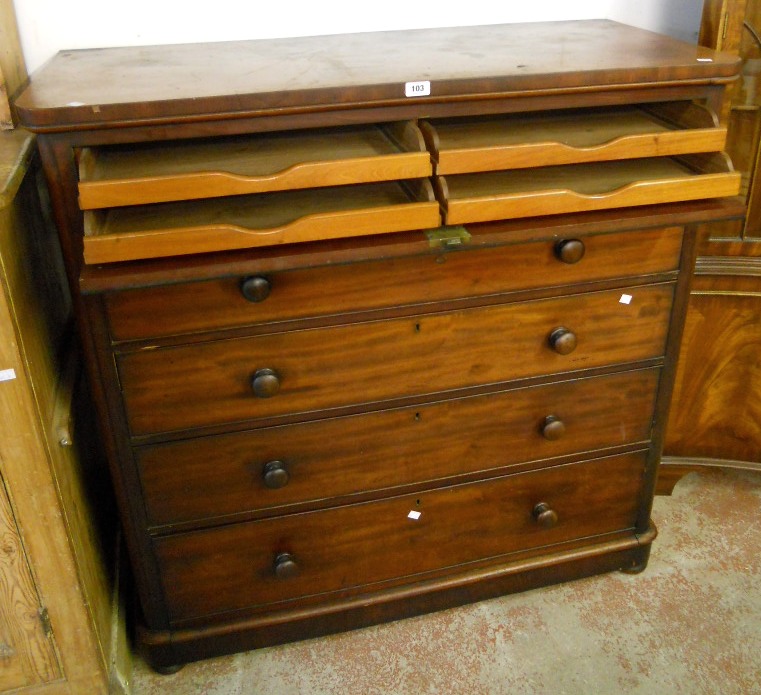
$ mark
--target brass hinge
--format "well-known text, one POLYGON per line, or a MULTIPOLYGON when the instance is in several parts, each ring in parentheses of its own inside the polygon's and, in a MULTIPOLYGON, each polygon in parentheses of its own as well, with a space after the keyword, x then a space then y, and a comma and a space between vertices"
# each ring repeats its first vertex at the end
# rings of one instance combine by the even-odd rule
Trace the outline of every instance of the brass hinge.
POLYGON ((43 629, 43 631, 46 637, 50 637, 53 632, 48 610, 46 607, 41 607, 38 611, 39 618, 43 629))
POLYGON ((431 247, 438 247, 451 248, 461 246, 468 243, 471 238, 470 234, 463 226, 446 226, 424 231, 431 247))

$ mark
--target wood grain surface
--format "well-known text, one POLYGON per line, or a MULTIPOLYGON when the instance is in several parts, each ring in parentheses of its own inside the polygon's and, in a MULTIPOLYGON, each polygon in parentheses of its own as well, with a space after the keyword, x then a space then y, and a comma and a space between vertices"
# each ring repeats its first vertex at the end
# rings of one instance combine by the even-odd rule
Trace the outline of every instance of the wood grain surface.
POLYGON ((9 104, 27 78, 27 71, 21 46, 13 0, 0 0, 0 130, 12 129, 14 125, 13 114, 9 104))
POLYGON ((235 525, 158 539, 156 544, 173 619, 183 619, 332 592, 357 593, 364 585, 404 577, 422 579, 426 573, 534 547, 538 548, 589 536, 600 536, 634 527, 644 455, 637 453, 510 476, 371 502, 235 525), (292 553, 300 569, 297 576, 279 580, 273 572, 274 557, 281 552, 292 553), (543 528, 531 517, 534 506, 544 501, 557 510, 558 522, 554 528, 543 528), (407 518, 410 511, 422 512, 418 520, 407 518))
POLYGON ((624 107, 604 109, 589 113, 572 110, 568 111, 536 113, 474 119, 456 119, 438 122, 423 122, 421 126, 436 159, 436 174, 443 175, 494 170, 524 168, 684 154, 692 152, 722 151, 726 137, 726 129, 718 126, 715 115, 702 106, 677 104, 676 106, 624 107))
POLYGON ((264 135, 124 148, 87 148, 80 156, 79 202, 82 209, 89 209, 297 189, 419 178, 432 175, 432 166, 422 136, 412 122, 400 125, 329 128, 299 133, 281 133, 264 135))
POLYGON ((326 409, 367 404, 525 378, 662 357, 670 318, 673 284, 653 285, 482 308, 219 341, 186 346, 141 350, 118 358, 122 391, 133 435, 139 435, 298 413, 313 418, 326 409), (282 384, 279 394, 269 398, 256 398, 250 383, 258 369, 275 369, 282 384), (572 354, 561 355, 552 350, 548 341, 551 331, 565 325, 577 333, 579 346, 572 354), (629 305, 619 302, 623 292, 633 297, 629 305))
POLYGON ((387 495, 405 486, 424 484, 533 461, 545 467, 558 457, 649 440, 659 370, 643 370, 585 379, 368 414, 183 441, 139 449, 137 453, 151 523, 168 524, 266 510, 267 515, 289 511, 296 505, 323 506, 383 492, 387 495), (273 460, 282 461, 290 479, 284 487, 270 490, 263 481, 264 465, 273 460), (540 430, 547 415, 559 418, 565 425, 565 435, 555 440, 545 438, 540 430))
POLYGON ((351 237, 437 227, 441 224, 440 208, 434 197, 431 185, 426 178, 408 184, 396 181, 319 189, 293 190, 244 196, 237 196, 89 211, 85 216, 84 261, 89 264, 115 262, 294 243, 344 237, 351 237))
POLYGON ((654 157, 650 158, 457 175, 438 178, 438 185, 445 209, 445 224, 458 224, 550 214, 587 211, 737 195, 740 188, 740 174, 733 171, 728 160, 716 159, 715 166, 706 171, 689 165, 687 158, 654 157))
MULTIPOLYGON (((4 570, 22 571, 25 553, 31 566, 37 594, 32 605, 23 610, 16 590, 13 618, 29 636, 29 644, 16 641, 17 661, 24 661, 28 676, 47 679, 44 692, 67 694, 102 692, 105 687, 106 667, 101 649, 110 635, 111 579, 100 553, 100 541, 85 489, 85 475, 77 448, 60 446, 57 428, 68 421, 73 407, 62 384, 62 365, 70 329, 70 301, 53 234, 44 225, 45 217, 38 191, 28 133, 12 131, 0 134, 0 164, 3 180, 0 213, 0 369, 13 369, 15 378, 0 381, 0 476, 10 495, 15 519, 23 539, 23 550, 8 537, 1 547, 10 549, 4 570), (34 643, 33 631, 44 632, 38 611, 44 605, 52 628, 51 636, 40 634, 34 643), (19 655, 28 646, 31 654, 19 655)), ((1 661, 0 680, 6 675, 1 661)), ((2 619, 0 633, 6 628, 2 619)))
POLYGON ((761 407, 754 395, 761 390, 761 369, 758 358, 761 348, 761 294, 758 290, 758 279, 750 277, 709 278, 700 276, 695 280, 688 310, 674 393, 674 406, 670 413, 665 451, 666 455, 693 458, 712 458, 760 463, 761 459, 761 407))
POLYGON ((54 643, 45 632, 41 618, 42 607, 22 543, 21 537, 3 481, 0 482, 0 693, 47 683, 61 676, 54 643))
POLYGON ((737 58, 606 20, 586 20, 574 22, 549 22, 372 33, 220 43, 61 52, 33 77, 32 83, 16 103, 22 123, 28 127, 62 129, 118 121, 124 124, 148 122, 169 118, 218 118, 220 114, 250 114, 330 105, 334 109, 359 104, 404 102, 406 82, 430 81, 431 97, 414 97, 420 103, 471 95, 527 92, 533 90, 588 89, 644 83, 685 81, 707 83, 728 81, 738 70, 737 58))
MULTIPOLYGON (((327 233, 336 220, 276 248, 205 245, 215 228, 239 236, 242 229, 275 230, 288 221, 235 227, 249 195, 86 211, 86 224, 76 195, 81 148, 132 147, 327 127, 567 109, 597 109, 658 102, 700 102, 717 113, 725 87, 741 67, 736 58, 602 19, 214 44, 62 52, 40 71, 17 103, 22 122, 37 133, 86 348, 103 433, 146 623, 138 640, 161 665, 353 627, 611 569, 644 569, 654 532, 648 516, 694 250, 695 223, 724 216, 728 206, 715 197, 735 193, 740 181, 720 155, 658 162, 654 171, 635 158, 629 180, 610 172, 622 162, 569 165, 571 183, 533 169, 575 202, 571 207, 553 206, 545 188, 503 192, 473 188, 486 217, 473 216, 472 251, 454 253, 419 231, 425 226, 397 210, 405 227, 380 228, 374 219, 327 233), (240 306, 241 281, 249 274, 264 274, 269 296, 240 306), (573 238, 577 263, 559 264, 554 243, 573 238), (498 198, 514 194, 528 201, 525 207, 498 198), (582 259, 577 236, 591 239, 582 259)), ((290 190, 276 214, 305 212, 290 190)), ((635 145, 627 141, 615 156, 631 156, 635 145)), ((452 198, 442 179, 441 203, 452 198)))
POLYGON ((118 341, 175 336, 228 328, 270 325, 270 331, 290 320, 323 317, 332 322, 345 321, 347 315, 385 307, 427 305, 435 301, 494 297, 522 290, 557 287, 576 283, 673 272, 677 270, 682 241, 682 229, 678 227, 657 228, 609 234, 567 236, 583 240, 585 251, 582 260, 572 264, 561 262, 557 254, 557 244, 566 238, 560 233, 547 240, 487 248, 467 247, 453 253, 430 252, 422 255, 356 263, 337 263, 283 272, 243 275, 203 282, 181 283, 107 294, 105 298, 112 336, 118 341), (250 276, 264 277, 270 286, 269 295, 261 302, 248 302, 241 293, 241 281, 250 276))

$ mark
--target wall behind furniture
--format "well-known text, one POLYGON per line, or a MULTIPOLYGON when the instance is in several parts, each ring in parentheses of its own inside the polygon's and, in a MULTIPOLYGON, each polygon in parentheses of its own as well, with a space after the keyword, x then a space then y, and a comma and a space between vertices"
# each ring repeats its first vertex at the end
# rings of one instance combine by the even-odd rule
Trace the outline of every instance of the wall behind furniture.
POLYGON ((358 3, 353 0, 293 1, 286 3, 243 2, 239 0, 216 0, 211 3, 189 3, 185 0, 131 0, 127 2, 106 2, 98 0, 15 0, 23 49, 29 71, 33 71, 58 51, 64 49, 236 40, 432 27, 575 19, 608 18, 666 33, 695 42, 704 0, 548 0, 495 3, 491 0, 472 0, 466 3, 439 3, 433 12, 430 3, 414 3, 407 0, 386 0, 381 4, 358 3))

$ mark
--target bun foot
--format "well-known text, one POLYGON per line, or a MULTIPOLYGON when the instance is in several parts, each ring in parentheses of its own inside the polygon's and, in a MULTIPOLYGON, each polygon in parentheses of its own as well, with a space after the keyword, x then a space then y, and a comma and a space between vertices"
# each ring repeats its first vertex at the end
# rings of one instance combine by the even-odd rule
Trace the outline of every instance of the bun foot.
POLYGON ((172 675, 180 671, 186 664, 173 664, 175 665, 157 666, 151 665, 152 670, 161 675, 172 675))
POLYGON ((626 574, 638 574, 644 571, 647 567, 650 551, 650 543, 648 545, 638 550, 636 555, 631 559, 630 564, 622 567, 620 571, 626 574))

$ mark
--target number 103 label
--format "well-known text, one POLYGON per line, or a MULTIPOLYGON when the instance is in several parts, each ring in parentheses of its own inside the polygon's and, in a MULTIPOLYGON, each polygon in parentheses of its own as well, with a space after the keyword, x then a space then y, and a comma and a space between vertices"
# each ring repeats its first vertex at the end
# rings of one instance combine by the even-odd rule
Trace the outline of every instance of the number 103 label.
POLYGON ((418 81, 414 82, 405 82, 405 97, 416 97, 427 96, 431 94, 431 86, 430 81, 418 81))

